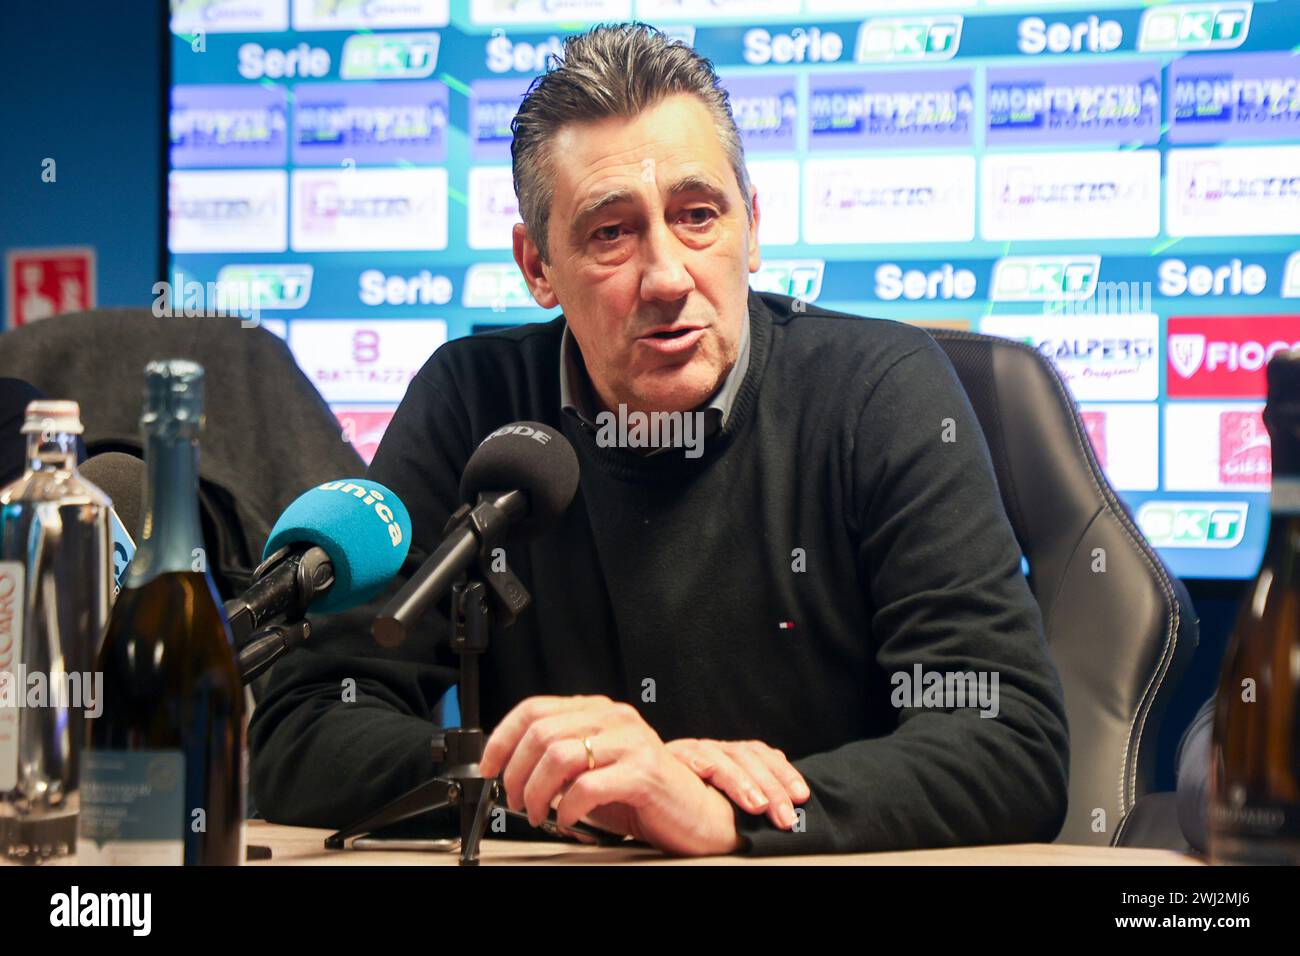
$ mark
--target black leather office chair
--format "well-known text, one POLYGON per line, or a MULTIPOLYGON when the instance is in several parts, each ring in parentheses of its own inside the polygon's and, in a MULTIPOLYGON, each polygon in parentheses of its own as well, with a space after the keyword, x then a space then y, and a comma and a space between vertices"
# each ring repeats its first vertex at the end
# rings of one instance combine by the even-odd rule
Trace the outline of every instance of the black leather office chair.
POLYGON ((142 456, 140 423, 146 362, 162 358, 190 358, 205 366, 206 424, 201 440, 200 487, 210 551, 209 566, 224 599, 246 588, 272 526, 282 510, 304 490, 334 478, 365 474, 365 463, 344 438, 339 423, 310 380, 300 370, 286 344, 264 328, 243 328, 235 318, 195 317, 156 317, 145 307, 97 310, 54 317, 0 334, 0 376, 13 376, 35 385, 50 397, 80 402, 87 455, 117 450, 142 456))
MULTIPOLYGON (((952 361, 984 430, 1006 510, 1028 563, 1030 586, 1041 607, 1049 651, 1062 679, 1070 734, 1069 808, 1058 842, 1106 845, 1121 842, 1135 804, 1151 791, 1161 717, 1198 642, 1198 622, 1186 590, 1147 543, 1100 469, 1075 405, 1056 369, 1035 349, 1020 342, 966 332, 936 329, 930 331, 952 361)), ((1145 827, 1164 833, 1172 848, 1180 837, 1172 802, 1161 813, 1157 800, 1144 805, 1157 812, 1145 827)))

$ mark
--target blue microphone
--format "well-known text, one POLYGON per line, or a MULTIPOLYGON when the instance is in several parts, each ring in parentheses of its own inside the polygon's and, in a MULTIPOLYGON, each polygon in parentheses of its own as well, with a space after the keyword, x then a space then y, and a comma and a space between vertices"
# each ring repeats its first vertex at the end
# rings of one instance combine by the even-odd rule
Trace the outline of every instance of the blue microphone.
POLYGON ((307 611, 334 613, 362 604, 379 594, 398 574, 410 548, 411 524, 408 511, 396 494, 379 483, 364 479, 343 479, 322 484, 298 497, 276 521, 266 544, 261 565, 253 572, 253 584, 241 595, 225 603, 237 648, 256 631, 270 624, 301 622, 307 611))

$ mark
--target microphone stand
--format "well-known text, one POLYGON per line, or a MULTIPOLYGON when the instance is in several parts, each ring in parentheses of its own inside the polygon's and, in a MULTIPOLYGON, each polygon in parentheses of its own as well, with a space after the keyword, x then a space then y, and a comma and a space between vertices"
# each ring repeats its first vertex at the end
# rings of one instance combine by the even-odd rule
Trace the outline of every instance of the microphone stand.
MULTIPOLYGON (((434 735, 432 746, 435 761, 442 764, 439 776, 408 791, 372 814, 328 836, 324 843, 326 849, 343 849, 348 839, 430 812, 451 807, 459 807, 461 867, 479 865, 479 845, 494 811, 527 822, 527 814, 498 805, 503 797, 499 779, 484 779, 479 770, 486 739, 480 725, 479 656, 487 650, 491 628, 495 620, 506 629, 531 602, 531 595, 504 563, 493 558, 490 551, 505 537, 510 519, 483 494, 477 509, 464 504, 449 520, 443 537, 467 524, 473 525, 480 541, 474 568, 451 586, 452 650, 459 656, 461 726, 434 735)), ((620 843, 624 838, 578 821, 566 829, 594 837, 603 845, 620 843)), ((553 819, 546 819, 539 828, 554 835, 562 835, 553 819)))

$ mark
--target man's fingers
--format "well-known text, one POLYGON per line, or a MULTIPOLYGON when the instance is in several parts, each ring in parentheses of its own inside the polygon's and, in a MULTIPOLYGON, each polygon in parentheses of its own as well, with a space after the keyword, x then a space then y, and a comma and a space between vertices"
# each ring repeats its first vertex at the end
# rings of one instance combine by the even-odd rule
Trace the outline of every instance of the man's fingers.
POLYGON ((531 724, 544 717, 553 714, 588 708, 597 703, 609 700, 603 697, 576 697, 537 696, 528 698, 517 705, 502 719, 487 741, 480 763, 480 772, 487 778, 498 776, 508 763, 520 740, 531 724))
POLYGON ((733 745, 726 748, 727 754, 761 790, 766 798, 767 815, 775 825, 787 830, 794 825, 796 821, 791 798, 784 785, 770 769, 766 760, 756 752, 754 748, 743 745, 733 745))
POLYGON ((770 807, 770 800, 757 779, 729 755, 721 746, 710 740, 698 740, 683 751, 688 758, 685 762, 703 779, 707 781, 749 812, 757 815, 770 807))
POLYGON ((641 773, 626 762, 616 762, 581 774, 569 789, 556 808, 556 821, 559 826, 567 827, 581 820, 603 806, 616 803, 639 804, 641 797, 641 773))
POLYGON ((802 803, 810 797, 811 793, 804 778, 790 762, 784 753, 761 742, 754 742, 753 751, 765 762, 769 769, 780 782, 794 803, 802 803))
POLYGON ((572 755, 574 744, 582 756, 582 766, 587 766, 586 751, 581 742, 583 738, 596 736, 606 722, 602 716, 603 710, 589 705, 580 709, 559 712, 537 719, 522 734, 501 775, 503 786, 506 792, 508 806, 515 810, 525 804, 524 791, 543 756, 552 747, 563 742, 572 755))
MULTIPOLYGON (((589 760, 587 750, 581 740, 573 737, 563 737, 552 742, 543 753, 524 783, 522 791, 522 801, 532 825, 537 826, 547 817, 556 798, 565 792, 571 782, 588 772, 589 760)), ((614 735, 595 735, 591 739, 593 753, 599 753, 599 767, 617 761, 626 748, 626 744, 614 735)))

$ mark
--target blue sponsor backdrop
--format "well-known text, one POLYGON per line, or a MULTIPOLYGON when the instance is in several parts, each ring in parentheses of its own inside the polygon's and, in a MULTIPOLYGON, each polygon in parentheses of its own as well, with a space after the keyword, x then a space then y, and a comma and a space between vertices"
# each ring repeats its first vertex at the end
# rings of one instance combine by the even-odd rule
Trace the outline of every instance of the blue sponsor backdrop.
MULTIPOLYGON (((1080 5, 968 3, 915 16, 904 9, 864 17, 849 4, 804 0, 799 14, 765 17, 762 4, 682 1, 673 19, 655 21, 714 61, 729 92, 765 210, 764 267, 752 283, 865 315, 978 329, 989 315, 1084 319, 1071 351, 1097 356, 1092 381, 1106 381, 1108 357, 1125 349, 1090 347, 1088 316, 1141 313, 1158 317, 1158 397, 1154 402, 1086 401, 1091 432, 1114 483, 1132 509, 1221 500, 1249 505, 1243 527, 1227 548, 1207 537, 1189 515, 1161 552, 1177 574, 1193 577, 1245 577, 1255 572, 1266 528, 1267 486, 1234 484, 1228 428, 1216 438, 1178 412, 1193 404, 1228 423, 1263 400, 1257 376, 1243 364, 1225 395, 1204 386, 1214 358, 1170 369, 1165 333, 1169 316, 1242 316, 1242 343, 1251 343, 1250 315, 1291 316, 1300 331, 1300 117, 1300 4, 1289 2, 1080 5), (854 161, 874 181, 857 208, 816 233, 827 242, 803 242, 804 224, 832 199, 805 165, 854 161), (909 156, 976 158, 974 184, 929 163, 909 170, 909 156), (949 226, 953 216, 968 216, 972 242, 927 239, 926 222, 949 226), (1088 238, 1034 239, 1051 222, 1089 221, 1088 238), (1098 154, 1096 174, 1058 173, 1060 153, 1098 154), (1000 236, 1024 217, 1025 239, 986 240, 985 217, 996 211, 1000 236), (1127 198, 1141 195, 1160 215, 1136 222, 1127 198), (1160 154, 1158 167, 1119 161, 1138 150, 1160 154), (982 168, 988 156, 999 156, 997 183, 982 168), (903 196, 919 215, 898 216, 903 196), (1187 152, 1233 146, 1219 155, 1187 152), (1180 375, 1171 400, 1167 377, 1180 375)), ((265 180, 179 187, 187 198, 172 216, 211 216, 211 228, 233 237, 227 252, 172 252, 173 268, 204 284, 233 264, 258 277, 263 314, 292 336, 294 320, 442 320, 449 336, 552 317, 531 303, 510 254, 509 124, 521 96, 566 35, 594 21, 637 15, 637 1, 411 3, 423 14, 383 21, 361 2, 319 6, 311 23, 298 19, 300 3, 181 3, 173 29, 172 167, 176 171, 336 170, 338 195, 325 201, 317 181, 312 216, 339 215, 367 236, 418 207, 445 211, 446 236, 397 228, 401 249, 294 251, 295 198, 270 194, 265 180), (241 215, 264 240, 267 223, 285 222, 283 252, 239 251, 241 215), (350 171, 446 169, 445 195, 435 178, 384 185, 350 171)), ((1231 344, 1204 355, 1238 355, 1231 344)))

